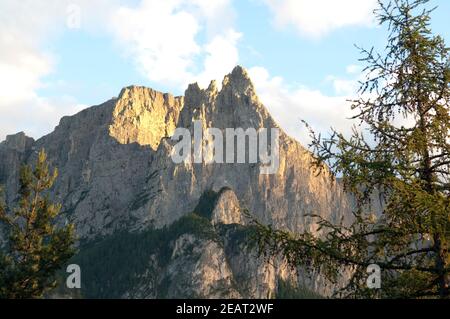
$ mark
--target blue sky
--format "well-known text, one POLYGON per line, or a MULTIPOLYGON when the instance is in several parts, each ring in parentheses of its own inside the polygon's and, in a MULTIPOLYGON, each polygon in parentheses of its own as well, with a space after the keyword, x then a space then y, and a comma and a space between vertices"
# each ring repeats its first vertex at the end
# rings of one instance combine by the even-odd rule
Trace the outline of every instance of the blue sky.
MULTIPOLYGON (((306 119, 323 132, 330 126, 348 130, 349 107, 346 99, 354 95, 361 68, 358 51, 353 45, 383 47, 387 31, 377 26, 371 13, 376 4, 376 0, 222 0, 140 0, 130 1, 110 0, 27 0, 23 1, 1 0, 0 5, 0 83, 0 141, 8 134, 23 131, 36 138, 52 131, 61 116, 72 114, 88 106, 98 104, 118 94, 121 88, 132 84, 143 85, 162 91, 182 95, 188 83, 198 81, 204 86, 212 79, 220 80, 238 63, 249 70, 261 99, 288 133, 306 144, 307 137, 298 119, 306 119)), ((450 46, 450 0, 432 0, 429 6, 438 6, 432 17, 433 30, 444 37, 450 46)))

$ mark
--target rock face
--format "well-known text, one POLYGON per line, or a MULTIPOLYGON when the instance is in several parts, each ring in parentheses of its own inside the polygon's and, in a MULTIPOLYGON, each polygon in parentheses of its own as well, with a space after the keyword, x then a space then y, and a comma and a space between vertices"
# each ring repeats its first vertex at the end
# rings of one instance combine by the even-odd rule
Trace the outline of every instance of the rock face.
MULTIPOLYGON (((227 236, 227 228, 236 225, 243 228, 246 223, 242 213, 244 207, 263 222, 292 231, 315 230, 315 226, 304 215, 314 213, 335 221, 349 213, 349 203, 339 184, 331 180, 327 170, 318 175, 311 168, 312 155, 296 141, 285 134, 260 102, 247 72, 242 67, 237 67, 223 80, 222 89, 218 91, 214 82, 204 91, 195 84, 190 85, 182 98, 141 87, 130 87, 123 89, 118 98, 87 109, 71 117, 64 117, 52 133, 36 141, 25 137, 23 133, 8 137, 0 146, 0 183, 5 185, 7 203, 13 204, 17 190, 17 172, 21 163, 34 161, 37 150, 43 148, 47 151, 51 165, 58 167, 60 175, 50 196, 63 204, 64 219, 75 224, 79 238, 86 242, 104 236, 113 236, 122 232, 141 232, 168 227, 181 218, 200 209, 215 231, 221 233, 219 242, 186 233, 172 239, 169 246, 170 261, 156 267, 159 274, 155 277, 150 270, 157 255, 148 256, 148 269, 134 275, 142 279, 139 283, 123 292, 122 297, 158 298, 158 286, 166 279, 164 297, 263 297, 274 296, 279 280, 304 281, 281 263, 269 263, 245 252, 240 241, 227 236), (223 131, 227 128, 280 128, 279 146, 279 168, 275 174, 267 175, 261 174, 261 163, 236 164, 212 164, 185 162, 177 164, 171 159, 177 141, 170 139, 176 128, 185 128, 193 132, 195 120, 205 128, 217 128, 223 131), (204 208, 199 209, 199 201, 207 192, 216 194, 204 208)), ((312 289, 326 293, 325 289, 317 278, 304 283, 312 289)))
POLYGON ((240 206, 238 198, 232 190, 228 188, 223 188, 219 194, 212 213, 211 223, 214 225, 218 225, 222 224, 224 225, 237 224, 244 225, 245 221, 242 215, 242 210, 240 206))
POLYGON ((124 88, 120 94, 113 111, 113 122, 109 128, 110 136, 114 138, 122 144, 138 143, 140 145, 150 145, 155 151, 158 147, 162 138, 172 136, 177 124, 180 111, 183 105, 183 97, 174 97, 169 94, 165 94, 146 88, 133 86, 124 88))
POLYGON ((28 157, 33 148, 34 139, 28 137, 22 132, 12 135, 8 135, 5 141, 0 143, 0 189, 3 189, 5 198, 8 203, 15 199, 18 186, 19 173, 21 165, 28 157))

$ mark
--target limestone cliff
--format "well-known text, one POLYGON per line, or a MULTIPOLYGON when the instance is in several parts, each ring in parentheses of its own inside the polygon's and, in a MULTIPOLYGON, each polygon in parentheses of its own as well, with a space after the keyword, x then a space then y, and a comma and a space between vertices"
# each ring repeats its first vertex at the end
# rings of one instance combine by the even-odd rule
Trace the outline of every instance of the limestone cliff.
POLYGON ((171 136, 176 127, 178 120, 179 114, 183 104, 183 97, 174 97, 169 94, 164 94, 147 88, 134 86, 125 88, 121 92, 114 108, 112 122, 109 128, 109 134, 119 142, 123 144, 137 143, 141 145, 150 145, 155 151, 159 145, 162 138, 171 136))
POLYGON ((220 92, 213 81, 205 91, 196 84, 189 85, 184 97, 175 97, 142 87, 125 87, 118 97, 100 105, 91 107, 71 117, 64 117, 52 133, 35 141, 20 133, 0 143, 0 183, 5 185, 7 202, 13 205, 17 188, 17 172, 21 163, 34 161, 37 150, 43 148, 47 151, 51 165, 58 167, 60 175, 51 194, 53 199, 63 203, 64 220, 75 223, 78 235, 83 243, 93 243, 93 239, 111 238, 120 234, 157 234, 167 241, 164 252, 159 248, 147 256, 146 266, 133 272, 132 277, 141 279, 122 293, 121 297, 187 297, 191 296, 214 297, 267 297, 273 295, 280 279, 300 282, 312 289, 327 292, 319 277, 297 276, 281 262, 271 263, 257 258, 243 249, 242 237, 236 235, 246 223, 241 210, 245 208, 262 221, 291 231, 315 230, 315 225, 305 218, 306 214, 314 213, 335 221, 349 213, 349 203, 339 184, 331 180, 326 170, 318 176, 311 168, 312 155, 280 129, 280 165, 276 174, 268 175, 260 174, 261 164, 216 164, 174 163, 171 157, 175 143, 170 137, 178 126, 192 130, 194 121, 199 121, 204 128, 280 128, 257 97, 255 89, 245 69, 237 66, 223 81, 220 92), (197 236, 191 232, 175 232, 176 236, 167 236, 166 230, 194 212, 210 223, 215 239, 197 236), (205 194, 214 194, 204 204, 205 194))

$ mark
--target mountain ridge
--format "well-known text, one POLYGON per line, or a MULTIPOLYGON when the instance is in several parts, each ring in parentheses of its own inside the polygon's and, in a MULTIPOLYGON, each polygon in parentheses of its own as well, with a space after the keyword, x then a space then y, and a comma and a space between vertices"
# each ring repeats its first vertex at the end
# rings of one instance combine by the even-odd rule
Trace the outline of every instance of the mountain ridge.
MULTIPOLYGON (((314 213, 336 222, 348 214, 350 204, 340 185, 332 179, 327 168, 318 174, 311 167, 312 155, 298 142, 284 133, 260 101, 246 70, 239 66, 224 78, 220 91, 214 81, 204 90, 196 84, 189 85, 183 98, 138 86, 130 86, 123 89, 118 97, 84 110, 70 117, 63 117, 53 132, 35 141, 22 134, 10 137, 8 142, 0 143, 0 184, 6 184, 6 201, 13 205, 18 187, 18 169, 22 163, 32 163, 39 149, 45 148, 51 165, 59 168, 60 174, 50 195, 52 199, 63 204, 62 222, 74 222, 79 238, 84 242, 125 232, 146 232, 169 227, 196 210, 203 195, 209 192, 221 193, 224 197, 214 202, 209 222, 215 230, 228 225, 247 226, 241 212, 243 208, 248 209, 256 218, 277 228, 298 232, 306 230, 316 232, 318 226, 305 216, 314 213), (194 121, 200 122, 203 128, 280 128, 279 169, 274 175, 260 175, 261 163, 219 164, 173 163, 171 155, 176 142, 170 138, 176 128, 181 127, 192 130, 194 121)), ((155 296, 158 289, 145 287, 151 280, 160 282, 168 278, 174 283, 167 296, 173 297, 199 294, 204 297, 267 297, 276 290, 279 280, 289 278, 302 281, 310 288, 325 294, 329 292, 319 276, 307 281, 304 273, 300 277, 287 270, 287 266, 280 261, 275 268, 259 258, 252 259, 235 247, 226 248, 230 238, 223 237, 224 249, 209 240, 200 240, 192 234, 184 234, 177 238, 172 238, 173 259, 167 264, 156 266, 160 275, 144 282, 144 286, 122 292, 122 296, 131 296, 134 289, 152 290, 147 296, 155 296), (244 293, 233 286, 237 276, 246 277, 249 293, 244 293), (194 243, 203 249, 196 251, 197 260, 187 254, 174 254, 182 246, 186 253, 194 243), (181 269, 190 269, 185 277, 181 276, 182 288, 175 286, 181 269), (220 282, 222 296, 212 292, 220 282), (196 275, 196 284, 189 285, 188 277, 196 275), (208 266, 208 261, 217 258, 213 268, 208 266)), ((134 296, 147 297, 141 293, 134 296)))

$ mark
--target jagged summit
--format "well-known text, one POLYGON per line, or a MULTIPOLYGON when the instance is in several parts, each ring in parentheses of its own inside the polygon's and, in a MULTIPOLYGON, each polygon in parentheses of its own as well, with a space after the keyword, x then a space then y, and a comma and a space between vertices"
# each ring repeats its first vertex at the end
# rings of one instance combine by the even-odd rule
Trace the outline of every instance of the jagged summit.
POLYGON ((150 88, 139 86, 130 86, 122 89, 113 109, 112 122, 109 128, 109 134, 122 144, 136 143, 151 146, 153 150, 157 149, 163 138, 172 136, 175 128, 180 127, 190 128, 193 121, 203 121, 204 127, 231 128, 241 127, 246 128, 279 127, 267 110, 259 100, 247 71, 242 66, 236 66, 231 73, 225 76, 222 83, 222 88, 218 90, 216 81, 212 81, 207 89, 203 89, 196 83, 189 84, 184 96, 175 97, 168 93, 159 92, 150 88))
POLYGON ((230 74, 225 75, 222 81, 222 85, 219 91, 216 80, 212 80, 209 85, 207 89, 201 89, 197 82, 189 84, 187 89, 185 92, 185 96, 195 98, 202 94, 206 94, 208 96, 214 96, 219 94, 225 91, 232 91, 236 94, 242 94, 251 96, 255 94, 254 86, 250 78, 246 69, 241 66, 236 66, 230 74))
POLYGON ((197 83, 190 84, 185 93, 185 97, 184 106, 181 112, 178 127, 183 127, 190 128, 193 121, 202 121, 205 127, 213 127, 222 129, 227 128, 273 128, 280 128, 266 108, 260 101, 247 71, 242 66, 236 66, 233 71, 224 77, 221 89, 217 89, 216 81, 212 81, 207 89, 201 89, 197 83))
POLYGON ((216 94, 218 91, 217 84, 216 80, 212 80, 209 85, 207 89, 210 92, 214 94, 216 94))
POLYGON ((248 73, 246 69, 238 65, 233 70, 230 74, 226 75, 222 83, 223 87, 231 86, 235 91, 239 92, 243 92, 254 91, 254 86, 248 73))
MULTIPOLYGON (((254 94, 254 86, 250 77, 246 69, 238 64, 232 71, 232 72, 224 76, 222 83, 221 90, 229 86, 233 91, 240 93, 247 93, 253 91, 254 94)), ((220 93, 217 84, 216 80, 212 80, 209 85, 207 89, 202 89, 197 82, 189 84, 187 89, 185 95, 195 92, 204 91, 212 93, 220 93)))

